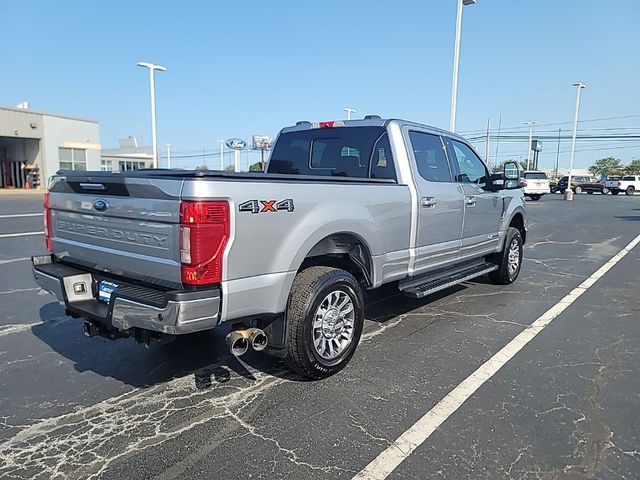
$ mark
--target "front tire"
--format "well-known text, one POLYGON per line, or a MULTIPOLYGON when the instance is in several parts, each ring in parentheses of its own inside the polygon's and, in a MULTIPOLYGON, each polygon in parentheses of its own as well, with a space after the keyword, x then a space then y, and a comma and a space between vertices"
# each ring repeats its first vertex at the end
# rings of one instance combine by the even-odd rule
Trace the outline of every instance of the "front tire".
POLYGON ((574 189, 574 193, 577 194, 581 194, 583 190, 582 187, 578 186, 577 185, 574 189))
POLYGON ((618 195, 620 193, 619 190, 611 190, 611 194, 614 195, 618 195))
POLYGON ((354 353, 362 333, 364 318, 363 295, 361 287, 353 275, 341 269, 321 266, 314 266, 299 272, 294 281, 289 298, 286 316, 288 325, 285 362, 288 368, 307 377, 315 379, 325 378, 336 373, 347 365, 354 353))
POLYGON ((494 284, 505 285, 513 283, 517 278, 521 269, 523 253, 523 239, 519 230, 513 227, 509 227, 507 231, 503 250, 496 255, 498 269, 489 273, 489 278, 494 284))
POLYGON ((604 187, 601 192, 604 195, 608 194, 611 191, 606 187, 604 187))

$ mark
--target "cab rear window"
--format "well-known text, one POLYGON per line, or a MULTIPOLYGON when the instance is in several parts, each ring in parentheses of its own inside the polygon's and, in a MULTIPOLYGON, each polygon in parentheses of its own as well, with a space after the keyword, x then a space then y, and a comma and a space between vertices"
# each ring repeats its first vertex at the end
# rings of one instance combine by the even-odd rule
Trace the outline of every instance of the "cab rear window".
POLYGON ((336 127, 304 130, 284 133, 279 136, 271 156, 267 173, 358 178, 379 178, 396 180, 395 168, 387 132, 384 127, 336 127))

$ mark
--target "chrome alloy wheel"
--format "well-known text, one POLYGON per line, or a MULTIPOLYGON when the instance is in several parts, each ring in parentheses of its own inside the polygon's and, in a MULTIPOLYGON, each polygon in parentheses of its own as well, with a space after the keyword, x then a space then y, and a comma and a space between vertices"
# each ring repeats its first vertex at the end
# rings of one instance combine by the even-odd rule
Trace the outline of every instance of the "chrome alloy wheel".
POLYGON ((314 346, 317 353, 325 360, 333 360, 345 351, 351 343, 354 333, 355 310, 352 300, 346 292, 339 290, 335 290, 327 295, 321 303, 314 316, 312 332, 314 346))
POLYGON ((508 266, 509 276, 512 277, 515 275, 518 270, 520 262, 520 245, 517 238, 513 238, 509 246, 508 257, 508 266))

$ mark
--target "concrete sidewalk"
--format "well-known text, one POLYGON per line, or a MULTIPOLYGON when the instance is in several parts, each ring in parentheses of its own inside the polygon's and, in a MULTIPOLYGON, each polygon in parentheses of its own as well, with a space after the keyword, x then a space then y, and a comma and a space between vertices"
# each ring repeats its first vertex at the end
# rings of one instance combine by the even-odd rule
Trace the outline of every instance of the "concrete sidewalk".
POLYGON ((0 196, 15 195, 42 195, 47 191, 44 189, 31 189, 9 188, 0 188, 0 196))

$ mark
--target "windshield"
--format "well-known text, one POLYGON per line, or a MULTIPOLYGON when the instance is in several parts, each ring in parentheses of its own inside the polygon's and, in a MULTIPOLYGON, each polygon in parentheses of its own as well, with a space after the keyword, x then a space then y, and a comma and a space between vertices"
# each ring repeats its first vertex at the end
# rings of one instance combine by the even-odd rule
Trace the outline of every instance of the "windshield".
POLYGON ((396 179, 395 171, 388 136, 384 127, 336 127, 332 128, 311 129, 284 133, 279 136, 273 151, 268 167, 267 173, 325 176, 336 176, 354 178, 373 178, 396 179))
POLYGON ((524 178, 527 179, 547 179, 546 173, 542 172, 525 172, 524 174, 524 178))

